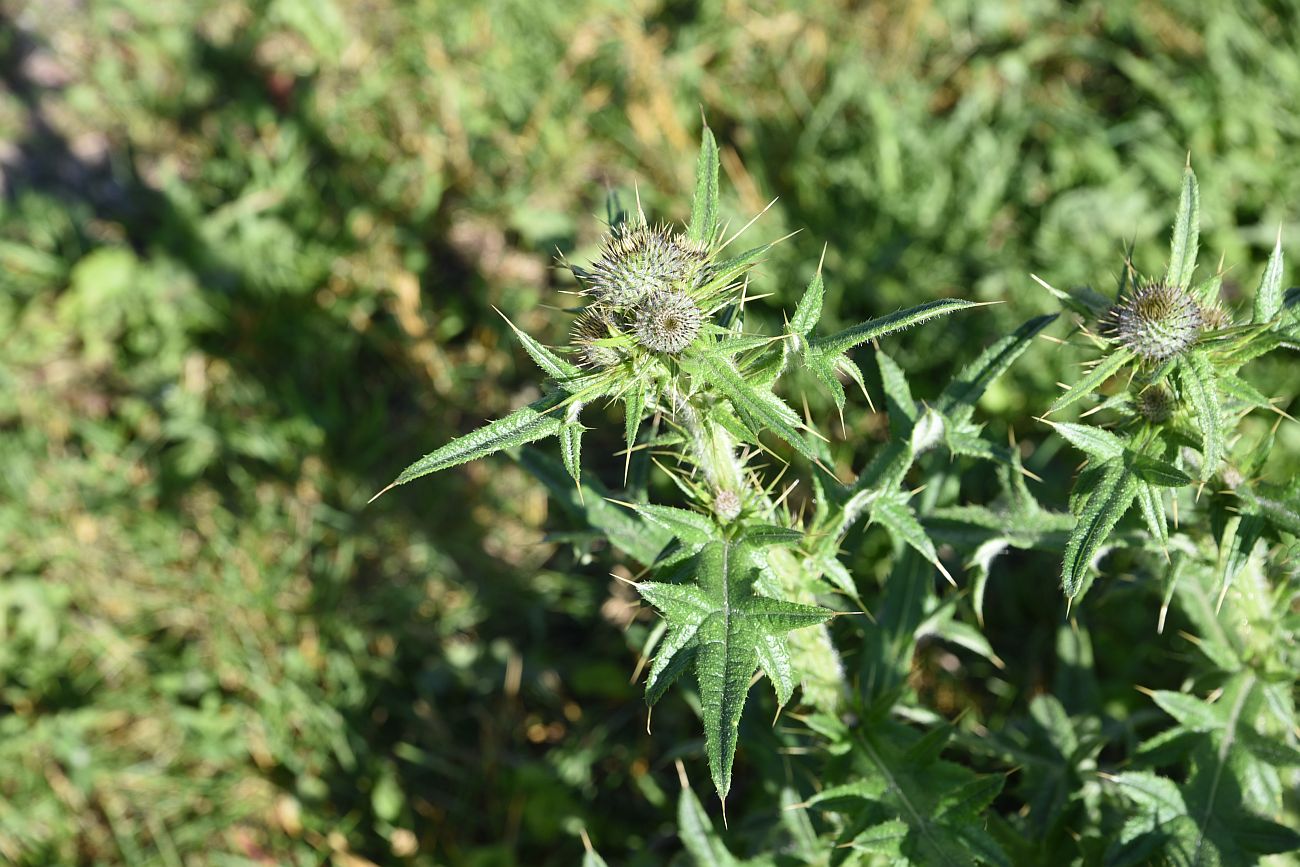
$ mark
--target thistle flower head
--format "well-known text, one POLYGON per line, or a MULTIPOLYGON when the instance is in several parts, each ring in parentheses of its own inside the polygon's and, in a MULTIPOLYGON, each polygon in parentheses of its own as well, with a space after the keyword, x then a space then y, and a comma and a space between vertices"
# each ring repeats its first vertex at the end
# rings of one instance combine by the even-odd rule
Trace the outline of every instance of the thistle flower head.
POLYGON ((1157 283, 1144 286, 1112 307, 1103 320, 1103 331, 1113 340, 1147 361, 1159 362, 1184 351, 1196 341, 1203 323, 1202 311, 1195 299, 1183 288, 1157 283))
POLYGON ((1232 326, 1231 314, 1218 302, 1200 306, 1203 331, 1214 331, 1232 326))
POLYGON ((710 253, 706 246, 692 241, 664 226, 640 226, 616 228, 603 245, 600 257, 587 269, 582 272, 590 291, 601 303, 611 307, 632 306, 643 300, 650 292, 675 287, 688 290, 703 284, 707 278, 710 253))
POLYGON ((674 354, 683 350, 693 341, 699 332, 704 315, 691 297, 683 291, 671 290, 654 290, 645 296, 637 307, 632 318, 632 330, 638 341, 647 348, 656 352, 674 354))
POLYGON ((616 335, 614 324, 598 310, 586 310, 574 322, 570 331, 570 343, 580 351, 583 364, 589 367, 601 369, 617 365, 623 357, 617 348, 596 343, 616 335))
POLYGON ((1136 409, 1139 415, 1153 423, 1160 424, 1169 420, 1173 413, 1175 406, 1175 399, 1171 392, 1161 385, 1152 385, 1138 394, 1136 402, 1136 409))

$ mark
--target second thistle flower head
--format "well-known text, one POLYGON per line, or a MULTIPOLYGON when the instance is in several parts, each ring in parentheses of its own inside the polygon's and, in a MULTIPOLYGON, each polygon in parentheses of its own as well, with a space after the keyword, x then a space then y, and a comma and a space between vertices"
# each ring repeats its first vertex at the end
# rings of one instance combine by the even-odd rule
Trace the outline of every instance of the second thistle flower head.
POLYGON ((657 352, 672 354, 679 353, 693 341, 699 332, 705 316, 693 299, 681 290, 654 290, 645 296, 638 307, 632 321, 632 329, 638 341, 647 348, 657 352))
POLYGON ((1103 327, 1106 335, 1144 360, 1158 362, 1183 352, 1196 341, 1204 322, 1200 304, 1183 288, 1154 282, 1144 286, 1112 307, 1103 320, 1103 327))

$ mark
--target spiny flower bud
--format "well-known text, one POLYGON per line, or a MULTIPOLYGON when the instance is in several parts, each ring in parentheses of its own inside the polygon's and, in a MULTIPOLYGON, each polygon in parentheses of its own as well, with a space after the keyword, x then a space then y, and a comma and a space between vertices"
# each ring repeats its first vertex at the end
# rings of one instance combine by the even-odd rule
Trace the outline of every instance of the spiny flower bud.
POLYGON ((1232 319, 1227 310, 1219 302, 1207 305, 1202 305, 1200 309, 1202 322, 1202 331, 1214 331, 1232 326, 1232 319))
POLYGON ((675 290, 657 290, 648 294, 642 301, 635 312, 632 324, 633 331, 638 341, 647 348, 657 352, 675 354, 686 348, 698 335, 703 319, 702 312, 692 299, 683 292, 675 290))
POLYGON ((599 312, 588 310, 579 316, 574 322, 570 331, 570 343, 581 351, 583 364, 595 368, 606 368, 618 364, 622 357, 618 349, 595 342, 615 336, 612 323, 599 312))
POLYGON ((1145 360, 1158 362, 1184 351, 1196 341, 1203 323, 1202 309, 1190 294, 1179 287, 1162 284, 1148 284, 1110 309, 1103 322, 1104 332, 1111 338, 1145 360))
POLYGON ((742 502, 740 497, 734 490, 723 489, 716 492, 713 502, 713 509, 718 518, 724 522, 729 523, 738 517, 742 508, 742 502))
POLYGON ((1137 413, 1152 423, 1160 424, 1169 420, 1173 413, 1175 406, 1175 400, 1169 390, 1159 385, 1153 385, 1141 391, 1137 397, 1136 404, 1137 413))
POLYGON ((675 287, 691 289, 703 284, 707 278, 709 254, 708 248, 672 231, 666 226, 652 227, 643 225, 632 228, 617 228, 603 245, 600 258, 584 273, 590 291, 602 304, 612 307, 632 306, 643 300, 650 292, 675 287))

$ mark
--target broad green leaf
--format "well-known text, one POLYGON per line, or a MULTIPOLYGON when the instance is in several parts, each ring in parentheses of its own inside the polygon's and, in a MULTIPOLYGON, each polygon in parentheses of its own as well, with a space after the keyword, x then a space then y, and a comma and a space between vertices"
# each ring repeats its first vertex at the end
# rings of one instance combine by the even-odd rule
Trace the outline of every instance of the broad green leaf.
POLYGON ((452 441, 408 466, 386 490, 432 473, 486 456, 502 450, 520 446, 558 433, 563 423, 560 414, 552 411, 564 401, 563 395, 547 395, 531 404, 520 408, 509 415, 452 441))
POLYGON ((813 339, 809 347, 824 353, 836 355, 867 342, 953 312, 978 305, 962 299, 940 299, 877 318, 834 334, 813 339))
POLYGON ((1123 348, 1114 348, 1107 356, 1089 370, 1087 374, 1056 399, 1048 409, 1049 414, 1063 409, 1095 391, 1132 358, 1132 352, 1123 348))
POLYGON ((976 819, 993 801, 1001 792, 1005 783, 1005 778, 997 773, 978 777, 955 789, 946 794, 940 803, 940 817, 945 820, 954 821, 971 821, 976 819))
POLYGON ((789 331, 802 337, 806 337, 820 320, 824 295, 824 284, 820 267, 806 289, 798 304, 794 315, 789 325, 789 331))
MULTIPOLYGON (((719 796, 725 799, 729 790, 739 722, 752 676, 765 660, 778 669, 787 663, 788 655, 782 658, 785 632, 819 624, 832 614, 825 609, 754 595, 754 583, 758 575, 757 552, 747 545, 719 541, 707 544, 694 560, 694 584, 639 583, 639 594, 658 609, 668 623, 668 631, 651 668, 646 694, 663 678, 676 658, 689 652, 698 683, 710 771, 719 796)), ((774 679, 779 693, 784 692, 785 671, 778 670, 774 679)))
POLYGON ((760 391, 751 386, 728 360, 705 354, 697 357, 696 362, 705 379, 717 388, 730 402, 743 422, 756 434, 763 430, 771 430, 810 460, 815 461, 816 457, 805 439, 797 429, 801 422, 795 412, 769 392, 760 391))
POLYGON ((1076 525, 1066 545, 1062 567, 1062 586, 1067 599, 1073 600, 1079 593, 1088 570, 1110 533, 1129 507, 1137 493, 1138 480, 1124 465, 1121 460, 1105 463, 1096 487, 1088 494, 1080 509, 1076 525))
POLYGON ((1213 366, 1207 356, 1200 352, 1192 352, 1184 358, 1178 368, 1180 382, 1195 413, 1197 427, 1202 437, 1201 451, 1202 455, 1201 480, 1208 481, 1216 471, 1226 451, 1225 436, 1213 366))
POLYGON ((1120 437, 1103 429, 1087 425, 1046 421, 1054 430, 1075 447, 1101 462, 1113 460, 1121 457, 1125 451, 1125 443, 1120 437))
POLYGON ((1195 267, 1198 249, 1199 227, 1199 194, 1197 180, 1189 164, 1184 173, 1178 210, 1171 240, 1170 259, 1166 279, 1168 285, 1189 287, 1195 267))
POLYGON ((1263 274, 1260 286, 1254 299, 1253 322, 1259 324, 1270 322, 1275 318, 1282 308, 1283 300, 1283 254, 1281 244, 1281 234, 1279 230, 1278 237, 1263 274))
POLYGON ((973 412, 976 404, 991 383, 1001 376, 1030 345, 1035 336, 1057 319, 1057 313, 1034 318, 1022 324, 1013 333, 1002 338, 989 347, 973 362, 965 367, 943 391, 937 401, 936 406, 939 411, 957 421, 966 420, 973 412))
POLYGON ((719 155, 717 145, 711 130, 706 125, 702 130, 700 151, 697 162, 695 186, 688 237, 694 241, 711 245, 716 238, 718 226, 719 171, 719 155))

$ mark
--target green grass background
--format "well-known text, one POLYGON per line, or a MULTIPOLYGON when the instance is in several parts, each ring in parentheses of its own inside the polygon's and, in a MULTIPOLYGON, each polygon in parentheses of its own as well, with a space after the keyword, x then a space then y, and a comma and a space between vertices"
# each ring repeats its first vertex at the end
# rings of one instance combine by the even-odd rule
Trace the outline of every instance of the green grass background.
MULTIPOLYGON (((420 0, 0 0, 0 862, 18 864, 377 864, 555 865, 577 863, 584 827, 612 863, 662 864, 674 853, 675 758, 704 780, 695 719, 680 700, 664 704, 649 737, 633 669, 650 620, 608 574, 613 560, 546 533, 566 527, 538 486, 504 456, 446 473, 364 504, 411 459, 535 395, 536 377, 493 306, 547 342, 563 342, 572 285, 553 262, 557 249, 580 261, 598 241, 607 190, 636 191, 651 215, 684 219, 702 116, 722 144, 724 209, 734 228, 777 199, 746 237, 782 242, 756 277, 760 319, 779 324, 824 253, 832 327, 944 295, 1005 302, 890 341, 922 398, 1002 331, 1054 305, 1029 276, 1111 290, 1130 242, 1140 269, 1159 273, 1186 155, 1201 176, 1203 269, 1224 258, 1229 302, 1253 291, 1279 225, 1293 262, 1300 247, 1300 8, 1293 2, 807 2, 532 2, 420 0)), ((1051 668, 1059 593, 1042 569, 1008 575, 992 641, 1013 664, 1003 693, 1031 695, 1051 668)), ((1047 439, 1034 420, 1084 353, 1042 342, 983 402, 986 419, 1034 441, 1047 439)), ((860 468, 883 426, 859 396, 836 440, 843 467, 860 468)), ((976 706, 991 727, 1012 702, 977 702, 986 685, 973 673, 931 696, 945 714, 976 706)), ((1047 502, 1063 503, 1072 459, 1043 453, 1047 502)), ((616 482, 617 419, 586 448, 616 482)), ((1293 358, 1258 365, 1274 390, 1296 386, 1293 358)), ((1300 442, 1284 427, 1275 466, 1294 471, 1300 442)), ((738 841, 766 819, 736 806, 731 832, 738 841)), ((1113 628, 1139 642, 1151 624, 1118 617, 1113 628)), ((830 422, 826 398, 810 393, 813 408, 830 422)), ((1121 666, 1112 689, 1132 700, 1121 666)))

